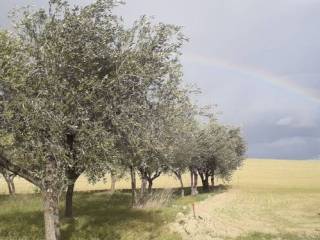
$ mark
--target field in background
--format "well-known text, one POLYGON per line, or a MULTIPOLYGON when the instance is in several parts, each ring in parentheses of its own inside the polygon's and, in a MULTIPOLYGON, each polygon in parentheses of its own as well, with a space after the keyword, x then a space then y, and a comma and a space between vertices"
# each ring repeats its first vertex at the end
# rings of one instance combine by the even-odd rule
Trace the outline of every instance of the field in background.
POLYGON ((198 240, 209 239, 265 240, 320 240, 320 161, 290 161, 268 160, 248 160, 242 169, 235 174, 232 183, 232 188, 223 193, 208 199, 198 204, 196 208, 199 219, 195 220, 191 214, 183 220, 183 224, 176 223, 172 226, 186 239, 198 240))
POLYGON ((242 169, 237 172, 236 173, 231 184, 244 190, 250 191, 250 189, 259 189, 262 191, 270 190, 277 191, 287 190, 320 192, 320 161, 314 160, 305 161, 299 160, 273 160, 261 159, 257 160, 251 159, 246 161, 242 169))
MULTIPOLYGON (((250 191, 250 189, 254 189, 279 191, 286 189, 306 191, 320 191, 320 161, 306 161, 284 160, 251 159, 248 159, 240 170, 236 172, 230 184, 236 187, 250 191)), ((78 191, 101 190, 110 188, 110 180, 108 176, 106 177, 106 181, 101 181, 93 185, 88 182, 85 176, 81 176, 76 183, 76 190, 78 191)), ((174 176, 163 175, 154 181, 154 188, 174 188, 179 187, 179 183, 174 176)), ((21 179, 16 178, 15 184, 18 193, 32 193, 35 191, 35 187, 31 184, 21 179)), ((116 188, 121 189, 126 189, 130 188, 130 182, 128 177, 116 182, 116 188)), ((3 179, 0 179, 0 194, 7 193, 7 187, 3 179)), ((185 185, 189 187, 190 183, 189 174, 185 174, 183 177, 185 185)))

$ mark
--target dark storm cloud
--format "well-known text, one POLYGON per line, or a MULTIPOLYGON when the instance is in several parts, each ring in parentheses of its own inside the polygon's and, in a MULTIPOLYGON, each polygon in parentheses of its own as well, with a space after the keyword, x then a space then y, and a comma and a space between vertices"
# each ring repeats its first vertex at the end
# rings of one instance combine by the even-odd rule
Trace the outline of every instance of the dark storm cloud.
MULTIPOLYGON (((155 16, 156 20, 184 26, 184 31, 191 41, 183 49, 184 55, 183 59, 185 78, 185 82, 197 84, 204 92, 195 99, 201 104, 218 104, 218 111, 224 112, 219 118, 226 123, 241 126, 249 144, 249 157, 301 159, 317 158, 320 154, 320 129, 319 125, 320 115, 320 32, 318 31, 320 18, 320 0, 270 0, 266 1, 254 0, 231 0, 227 1, 211 0, 196 1, 174 0, 127 0, 127 5, 117 10, 129 23, 142 14, 155 16)), ((8 26, 7 13, 10 8, 28 3, 45 6, 46 0, 0 0, 0 26, 8 26)), ((87 3, 91 0, 74 0, 72 2, 87 3)))

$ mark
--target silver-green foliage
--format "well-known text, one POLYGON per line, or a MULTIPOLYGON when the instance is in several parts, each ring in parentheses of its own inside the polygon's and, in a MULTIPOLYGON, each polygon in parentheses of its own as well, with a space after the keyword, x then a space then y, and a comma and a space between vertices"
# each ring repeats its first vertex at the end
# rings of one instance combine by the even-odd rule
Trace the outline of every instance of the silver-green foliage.
MULTIPOLYGON (((154 24, 144 16, 131 27, 125 27, 121 19, 111 13, 117 1, 107 0, 99 0, 85 7, 70 7, 65 1, 51 0, 49 11, 41 9, 34 12, 27 10, 23 11, 14 34, 1 33, 0 40, 1 68, 0 72, 1 148, 0 165, 31 181, 45 191, 48 209, 54 209, 53 220, 57 220, 57 199, 66 182, 66 172, 68 168, 86 169, 88 175, 94 179, 117 160, 120 164, 137 166, 145 153, 151 150, 158 153, 157 136, 160 132, 152 124, 162 125, 161 115, 168 122, 168 112, 165 108, 173 105, 180 99, 178 90, 182 75, 179 61, 180 49, 184 40, 179 27, 163 24, 154 24)), ((47 237, 58 238, 59 232, 51 233, 47 237)))
POLYGON ((200 130, 197 141, 198 145, 198 150, 194 165, 196 166, 200 175, 202 174, 214 177, 215 176, 219 177, 226 180, 229 180, 233 172, 240 167, 244 159, 246 148, 245 143, 241 135, 240 129, 222 125, 215 120, 214 119, 210 119, 203 129, 200 130))

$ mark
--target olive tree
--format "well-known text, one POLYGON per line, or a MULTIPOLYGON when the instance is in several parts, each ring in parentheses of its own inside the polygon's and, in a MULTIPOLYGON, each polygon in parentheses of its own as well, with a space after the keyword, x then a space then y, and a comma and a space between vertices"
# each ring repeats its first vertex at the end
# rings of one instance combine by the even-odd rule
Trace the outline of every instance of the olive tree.
POLYGON ((132 168, 137 166, 139 149, 145 143, 134 133, 145 116, 149 95, 164 83, 174 86, 181 74, 177 69, 180 65, 177 60, 178 50, 183 39, 176 26, 160 24, 153 26, 145 17, 136 22, 132 28, 125 29, 120 19, 111 13, 116 1, 101 0, 84 7, 70 7, 65 1, 51 0, 49 10, 24 11, 13 36, 5 33, 0 46, 1 82, 1 99, 0 103, 1 115, 1 135, 11 140, 9 145, 1 146, 0 166, 24 178, 40 188, 43 196, 46 239, 60 239, 58 199, 67 185, 71 186, 70 195, 72 196, 74 180, 85 170, 91 176, 99 175, 102 164, 113 160, 115 149, 120 150, 129 155, 132 168), (123 144, 119 148, 119 143, 130 143, 124 149, 123 144))
POLYGON ((0 161, 1 166, 31 182, 40 188, 43 196, 46 239, 60 239, 59 222, 59 198, 67 183, 66 173, 70 167, 76 166, 80 169, 94 161, 106 156, 112 146, 112 139, 105 126, 105 116, 110 108, 107 101, 110 90, 103 81, 108 82, 113 81, 105 74, 111 58, 109 54, 115 52, 110 49, 111 38, 110 33, 116 25, 110 14, 110 3, 101 2, 83 9, 70 9, 66 4, 59 1, 51 1, 49 13, 42 10, 31 12, 26 12, 19 23, 16 35, 7 36, 8 40, 0 47, 9 49, 11 43, 15 42, 14 51, 6 54, 2 62, 3 67, 0 75, 2 91, 1 104, 2 118, 1 126, 2 134, 12 136, 12 146, 3 149, 0 161), (104 7, 101 11, 102 3, 104 7))
MULTIPOLYGON (((227 139, 226 139, 228 147, 224 150, 223 156, 220 157, 224 159, 224 160, 219 162, 218 166, 215 173, 217 177, 218 177, 224 180, 228 181, 231 179, 233 172, 239 168, 242 164, 243 163, 246 151, 246 144, 242 136, 241 137, 241 132, 239 128, 229 127, 227 127, 227 139)), ((211 177, 213 178, 214 176, 214 171, 211 177)))
POLYGON ((176 89, 172 89, 172 85, 168 86, 165 85, 166 90, 161 92, 161 96, 156 97, 157 100, 152 103, 150 112, 147 120, 144 125, 146 128, 144 132, 147 136, 143 138, 148 139, 149 144, 144 153, 139 168, 138 167, 142 180, 142 196, 144 195, 146 182, 148 182, 148 192, 151 193, 153 181, 163 173, 167 172, 170 168, 170 163, 173 156, 173 150, 176 149, 177 141, 177 135, 181 132, 186 130, 185 122, 187 122, 191 120, 192 115, 187 111, 190 104, 189 96, 187 90, 181 87, 176 86, 176 89))
POLYGON ((209 177, 211 177, 211 185, 214 186, 214 177, 217 176, 227 180, 231 177, 233 172, 240 166, 244 158, 245 150, 245 144, 240 134, 239 129, 225 126, 220 124, 215 119, 210 119, 210 120, 203 129, 201 129, 198 139, 198 156, 196 165, 197 171, 201 179, 204 191, 209 191, 210 186, 209 183, 209 177))
POLYGON ((180 114, 176 116, 176 117, 172 123, 172 130, 169 134, 172 136, 170 141, 167 144, 167 160, 166 165, 168 169, 172 172, 179 181, 180 185, 181 196, 184 196, 184 184, 182 178, 183 173, 188 169, 196 153, 196 148, 197 144, 196 141, 196 137, 198 126, 196 119, 198 115, 198 111, 195 105, 191 104, 190 99, 185 99, 180 107, 180 114))
MULTIPOLYGON (((175 116, 175 109, 178 103, 182 100, 183 90, 180 90, 182 77, 181 65, 179 61, 180 51, 182 45, 185 39, 181 32, 179 27, 172 25, 160 23, 154 24, 147 17, 143 17, 135 22, 128 35, 133 42, 130 46, 130 51, 134 53, 134 57, 139 64, 139 68, 135 68, 136 73, 134 76, 136 81, 150 83, 144 90, 145 98, 141 99, 140 104, 131 105, 131 111, 136 114, 124 114, 120 113, 116 118, 118 122, 126 122, 127 124, 117 125, 116 131, 119 141, 117 146, 121 153, 125 156, 123 164, 129 168, 131 177, 133 206, 137 203, 136 184, 136 172, 139 171, 142 175, 143 185, 142 190, 144 191, 148 179, 151 181, 161 173, 165 156, 164 152, 167 134, 170 123, 175 116)), ((138 95, 139 89, 136 89, 137 93, 138 95)))

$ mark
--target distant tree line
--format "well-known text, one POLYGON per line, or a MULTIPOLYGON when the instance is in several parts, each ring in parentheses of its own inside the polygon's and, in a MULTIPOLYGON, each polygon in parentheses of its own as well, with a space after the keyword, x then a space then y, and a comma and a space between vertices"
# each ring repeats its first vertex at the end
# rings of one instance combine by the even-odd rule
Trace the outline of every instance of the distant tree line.
POLYGON ((92 183, 98 181, 108 174, 112 175, 113 191, 116 179, 128 173, 131 179, 132 201, 133 206, 143 203, 147 196, 152 193, 153 181, 163 174, 174 174, 181 184, 181 195, 184 195, 183 173, 190 172, 191 179, 191 194, 197 194, 198 178, 201 180, 204 191, 209 191, 214 184, 214 178, 229 179, 243 161, 246 147, 239 129, 220 124, 211 113, 194 105, 190 99, 193 91, 182 84, 183 75, 180 60, 181 48, 186 39, 181 32, 181 28, 170 24, 155 23, 143 16, 128 27, 121 18, 113 13, 113 8, 119 4, 115 0, 99 0, 87 6, 70 6, 67 2, 60 0, 49 0, 49 9, 30 10, 26 8, 19 12, 14 32, 0 31, 0 172, 8 184, 10 193, 14 194, 13 177, 18 176, 32 183, 41 190, 44 205, 45 239, 50 240, 60 239, 59 218, 59 201, 61 194, 66 193, 65 216, 73 217, 72 204, 74 185, 80 175, 85 174, 92 183), (137 190, 137 175, 142 179, 139 194, 137 190))

